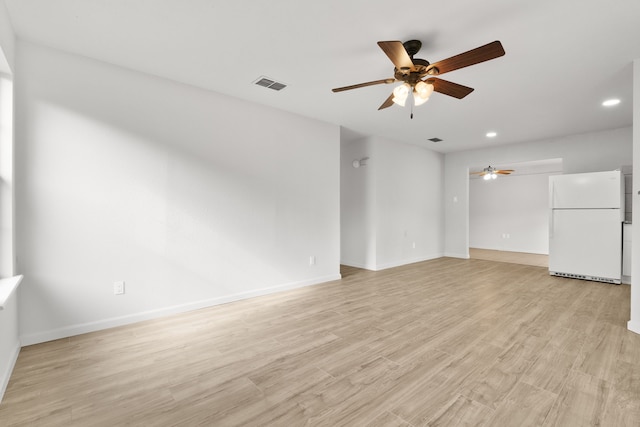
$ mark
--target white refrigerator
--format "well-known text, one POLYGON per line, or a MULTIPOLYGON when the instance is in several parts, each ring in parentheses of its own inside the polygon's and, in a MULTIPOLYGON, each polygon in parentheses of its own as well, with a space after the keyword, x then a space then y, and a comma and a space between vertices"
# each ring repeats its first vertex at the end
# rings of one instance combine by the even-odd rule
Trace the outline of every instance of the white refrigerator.
POLYGON ((549 183, 549 271, 551 275, 611 283, 621 284, 622 266, 622 226, 624 219, 624 180, 621 171, 601 172, 550 176, 549 183))

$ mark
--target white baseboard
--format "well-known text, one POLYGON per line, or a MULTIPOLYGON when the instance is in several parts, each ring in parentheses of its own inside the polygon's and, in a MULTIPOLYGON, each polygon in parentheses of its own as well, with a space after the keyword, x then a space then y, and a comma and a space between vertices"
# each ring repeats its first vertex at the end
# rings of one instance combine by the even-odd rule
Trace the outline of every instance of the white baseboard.
POLYGON ((352 261, 345 260, 340 262, 341 265, 349 266, 368 270, 375 271, 375 265, 356 262, 352 261))
POLYGON ((640 322, 630 320, 627 324, 627 328, 628 330, 637 334, 640 334, 640 322))
POLYGON ((335 274, 302 281, 289 283, 220 297, 152 310, 128 315, 80 324, 72 325, 61 328, 29 334, 22 335, 20 338, 22 346, 26 346, 68 337, 130 324, 185 312, 255 297, 333 281, 342 279, 340 274, 335 274))
POLYGON ((0 375, 0 403, 2 400, 5 392, 9 383, 10 378, 18 358, 21 346, 19 342, 18 342, 13 350, 12 355, 7 366, 5 367, 0 367, 0 368, 4 368, 0 375))
POLYGON ((395 261, 393 262, 376 265, 375 271, 378 271, 387 269, 401 266, 430 260, 440 258, 444 255, 440 253, 441 254, 434 254, 421 257, 404 260, 395 261))
POLYGON ((356 262, 352 262, 347 260, 342 260, 340 264, 344 265, 359 268, 366 269, 372 271, 378 271, 401 266, 434 259, 440 258, 444 255, 439 253, 422 257, 396 261, 388 263, 377 265, 379 264, 364 264, 356 262))
POLYGON ((465 254, 461 253, 445 252, 444 256, 447 257, 457 258, 466 259, 470 259, 470 257, 468 253, 465 254))

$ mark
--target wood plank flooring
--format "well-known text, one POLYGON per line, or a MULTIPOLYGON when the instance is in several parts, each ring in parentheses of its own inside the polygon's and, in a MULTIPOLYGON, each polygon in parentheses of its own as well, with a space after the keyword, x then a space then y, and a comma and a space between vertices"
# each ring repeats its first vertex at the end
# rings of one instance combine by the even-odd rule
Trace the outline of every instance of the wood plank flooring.
POLYGON ((545 268, 484 260, 443 258, 376 272, 343 267, 342 280, 23 348, 0 410, 0 426, 304 426, 640 426, 640 336, 625 329, 629 314, 630 287, 550 277, 545 268))
POLYGON ((548 255, 540 254, 518 252, 494 250, 477 248, 469 248, 469 252, 470 258, 476 259, 480 259, 529 265, 538 266, 548 268, 548 255))

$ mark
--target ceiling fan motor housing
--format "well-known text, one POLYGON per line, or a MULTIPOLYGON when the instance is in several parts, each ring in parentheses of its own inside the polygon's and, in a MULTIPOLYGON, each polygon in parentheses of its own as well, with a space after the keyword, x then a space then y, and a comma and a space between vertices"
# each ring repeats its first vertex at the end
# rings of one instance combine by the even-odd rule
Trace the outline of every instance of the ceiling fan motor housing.
POLYGON ((420 50, 422 46, 422 42, 418 40, 410 40, 405 42, 404 41, 403 45, 405 49, 411 58, 420 50))
POLYGON ((436 74, 437 69, 433 66, 430 70, 428 68, 430 64, 428 61, 421 59, 413 59, 414 66, 414 70, 408 69, 402 69, 394 68, 394 76, 397 80, 405 82, 411 85, 414 85, 428 75, 436 74))
POLYGON ((397 80, 405 82, 413 86, 427 75, 432 75, 437 74, 437 68, 433 67, 429 68, 430 62, 423 59, 414 58, 414 55, 422 48, 422 42, 418 40, 410 40, 403 43, 403 46, 412 60, 414 66, 412 68, 404 67, 400 69, 394 67, 394 76, 397 80))

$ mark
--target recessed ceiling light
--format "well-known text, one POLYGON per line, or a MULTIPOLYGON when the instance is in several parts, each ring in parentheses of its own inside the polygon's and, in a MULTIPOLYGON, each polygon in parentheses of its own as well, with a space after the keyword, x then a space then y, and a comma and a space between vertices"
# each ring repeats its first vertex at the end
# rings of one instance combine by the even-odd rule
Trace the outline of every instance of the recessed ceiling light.
POLYGON ((490 132, 486 133, 486 137, 492 138, 497 136, 497 133, 492 131, 493 132, 490 132))
POLYGON ((620 99, 608 99, 603 102, 602 105, 607 107, 614 106, 620 103, 621 102, 620 99))

